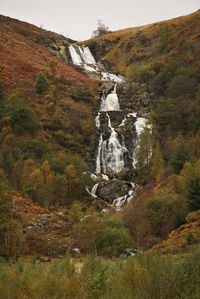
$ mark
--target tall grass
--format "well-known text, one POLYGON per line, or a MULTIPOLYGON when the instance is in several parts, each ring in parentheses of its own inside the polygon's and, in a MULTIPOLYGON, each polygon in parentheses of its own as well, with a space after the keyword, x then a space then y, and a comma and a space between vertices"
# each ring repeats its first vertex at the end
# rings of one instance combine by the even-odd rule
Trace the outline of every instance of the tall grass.
POLYGON ((137 256, 124 259, 106 260, 102 258, 88 257, 81 261, 71 260, 68 256, 61 260, 55 260, 50 263, 20 262, 11 265, 0 263, 0 298, 3 299, 68 299, 85 299, 89 298, 100 299, 183 299, 200 299, 200 248, 198 246, 186 254, 182 255, 162 255, 150 253, 144 253, 137 256), (77 270, 76 266, 77 262, 81 267, 77 270))

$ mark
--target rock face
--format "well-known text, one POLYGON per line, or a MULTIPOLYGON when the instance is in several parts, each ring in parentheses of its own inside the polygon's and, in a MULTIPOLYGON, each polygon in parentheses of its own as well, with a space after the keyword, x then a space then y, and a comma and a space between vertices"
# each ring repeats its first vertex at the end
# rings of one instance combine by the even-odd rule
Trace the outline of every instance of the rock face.
POLYGON ((98 186, 96 194, 97 194, 97 196, 106 201, 110 203, 112 203, 114 199, 115 199, 124 195, 127 193, 130 187, 128 183, 123 181, 117 180, 112 180, 110 181, 101 181, 98 186))
POLYGON ((153 104, 155 95, 154 94, 154 93, 150 91, 147 85, 148 84, 140 84, 136 83, 124 82, 124 83, 119 85, 117 91, 118 89, 118 94, 120 101, 121 109, 125 111, 134 111, 138 113, 138 115, 144 115, 150 112, 152 104, 153 104))

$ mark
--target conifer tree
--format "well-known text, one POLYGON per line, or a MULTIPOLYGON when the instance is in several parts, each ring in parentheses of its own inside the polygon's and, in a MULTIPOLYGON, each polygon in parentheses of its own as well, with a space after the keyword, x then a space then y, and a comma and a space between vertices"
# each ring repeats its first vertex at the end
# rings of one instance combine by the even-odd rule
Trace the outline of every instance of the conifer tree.
POLYGON ((200 177, 198 176, 196 176, 192 178, 188 187, 188 202, 192 211, 194 211, 200 209, 200 177))
POLYGON ((36 78, 35 85, 35 86, 37 93, 41 94, 47 92, 50 86, 47 78, 46 75, 41 72, 39 72, 36 78))

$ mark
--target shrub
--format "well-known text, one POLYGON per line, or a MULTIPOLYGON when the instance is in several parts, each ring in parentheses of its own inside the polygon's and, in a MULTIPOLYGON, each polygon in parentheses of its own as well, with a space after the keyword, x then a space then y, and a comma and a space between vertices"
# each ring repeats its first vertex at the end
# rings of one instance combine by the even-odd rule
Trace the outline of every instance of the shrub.
POLYGON ((21 155, 22 154, 26 155, 26 157, 34 157, 40 159, 48 152, 48 146, 47 142, 44 138, 38 137, 34 139, 26 138, 21 139, 23 140, 17 140, 14 144, 15 149, 14 151, 14 155, 18 158, 19 151, 21 155))
POLYGON ((102 255, 109 256, 109 257, 118 256, 123 253, 124 253, 126 248, 131 247, 132 243, 129 235, 128 232, 123 225, 123 223, 118 219, 113 219, 107 218, 102 221, 102 229, 98 237, 96 242, 97 244, 98 253, 102 255))
POLYGON ((1 102, 4 98, 4 93, 3 86, 0 82, 0 100, 1 102))
POLYGON ((128 75, 128 80, 141 83, 147 83, 154 77, 155 73, 151 66, 152 65, 146 64, 141 64, 136 68, 134 64, 129 70, 128 75))
POLYGON ((41 94, 47 92, 50 86, 47 78, 46 75, 41 72, 40 71, 37 75, 35 83, 35 86, 37 93, 41 94))
POLYGON ((176 228, 185 222, 185 218, 188 212, 188 207, 186 201, 184 198, 170 189, 163 189, 165 190, 159 191, 155 194, 154 198, 149 201, 145 211, 145 215, 148 219, 151 224, 152 230, 152 234, 157 235, 162 237, 166 237, 168 233, 172 230, 176 228))
POLYGON ((182 74, 182 75, 175 76, 170 83, 170 84, 166 91, 167 96, 170 97, 175 98, 179 96, 184 96, 193 98, 195 95, 197 87, 197 81, 193 78, 191 78, 187 75, 182 74))
POLYGON ((190 153, 187 147, 184 142, 184 140, 177 140, 177 141, 174 146, 174 147, 170 160, 170 165, 175 173, 178 174, 181 170, 185 162, 189 160, 190 156, 190 153))
POLYGON ((4 116, 7 116, 11 118, 11 125, 15 130, 20 131, 26 131, 24 130, 32 131, 36 130, 38 127, 38 119, 35 113, 31 107, 27 105, 23 99, 13 97, 10 101, 6 101, 3 108, 4 112, 4 116))
POLYGON ((189 205, 190 205, 191 211, 194 211, 200 209, 200 177, 198 176, 194 176, 190 181, 188 185, 188 192, 187 196, 189 205))
POLYGON ((172 32, 171 28, 167 25, 166 25, 162 27, 161 28, 160 37, 159 41, 159 45, 158 48, 161 53, 165 53, 168 52, 168 47, 167 47, 169 43, 168 43, 171 36, 172 32))

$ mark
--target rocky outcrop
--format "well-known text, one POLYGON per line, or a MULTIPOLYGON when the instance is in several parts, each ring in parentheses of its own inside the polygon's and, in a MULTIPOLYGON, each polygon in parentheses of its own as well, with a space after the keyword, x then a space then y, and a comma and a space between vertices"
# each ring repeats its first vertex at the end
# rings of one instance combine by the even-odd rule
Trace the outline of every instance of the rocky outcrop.
POLYGON ((114 179, 115 180, 106 181, 104 180, 99 183, 96 194, 97 194, 97 196, 106 201, 110 203, 112 203, 114 199, 115 199, 124 195, 127 193, 130 187, 128 183, 126 182, 114 179))
POLYGON ((121 109, 127 112, 129 111, 133 112, 133 111, 138 113, 138 115, 144 115, 150 112, 152 104, 153 104, 155 96, 153 92, 149 91, 147 84, 143 84, 127 82, 125 82, 119 85, 118 86, 117 91, 120 101, 120 103, 121 109))

